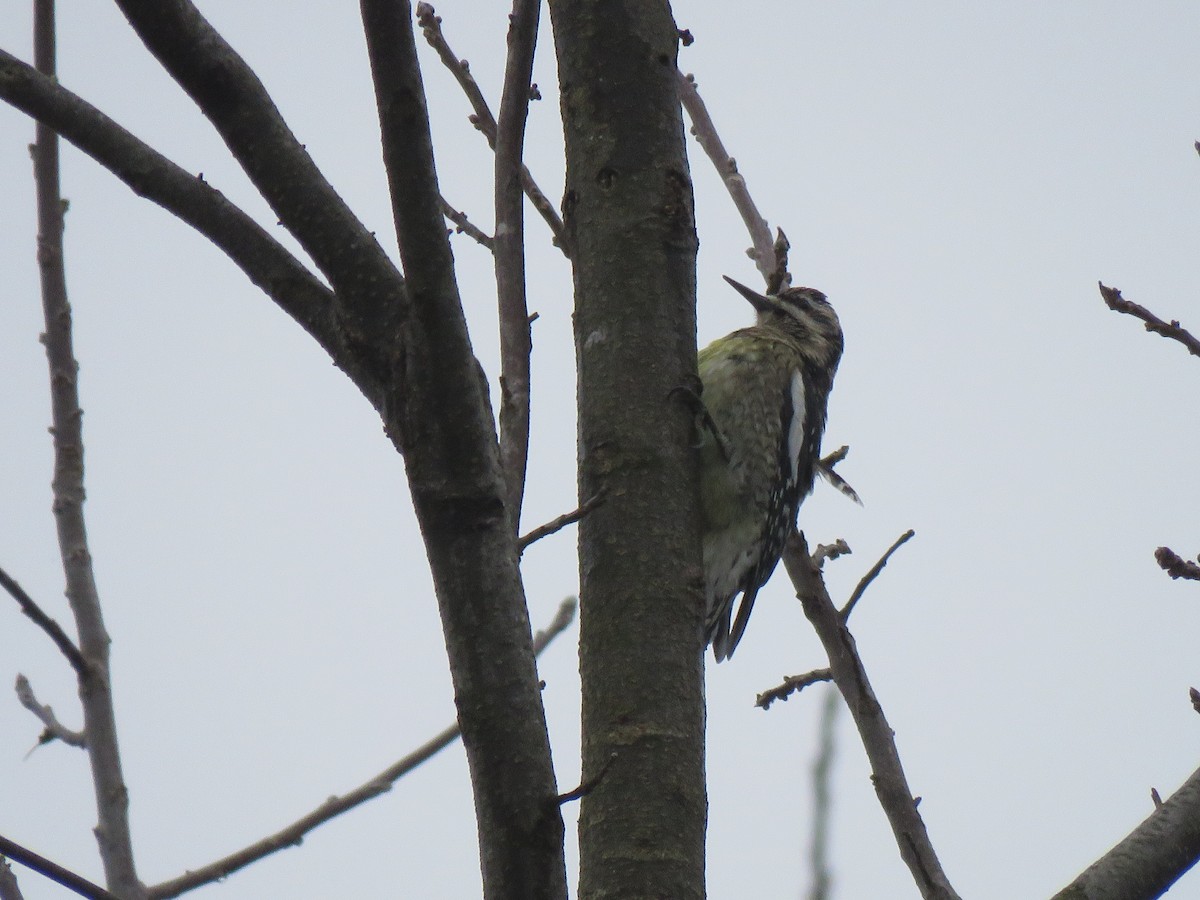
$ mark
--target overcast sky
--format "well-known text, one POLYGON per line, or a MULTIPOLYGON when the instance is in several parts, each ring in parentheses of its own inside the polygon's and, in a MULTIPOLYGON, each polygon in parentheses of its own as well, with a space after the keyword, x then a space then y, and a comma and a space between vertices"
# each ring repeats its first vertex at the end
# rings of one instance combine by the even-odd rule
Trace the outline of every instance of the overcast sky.
MULTIPOLYGON (((789 233, 796 281, 823 289, 840 312, 847 346, 831 401, 826 447, 852 446, 841 471, 865 498, 861 509, 820 484, 799 517, 811 541, 847 540, 855 552, 829 566, 829 588, 841 598, 900 532, 917 530, 854 612, 853 630, 949 878, 971 900, 1050 896, 1151 811, 1150 787, 1168 795, 1200 764, 1200 724, 1186 693, 1199 680, 1200 584, 1172 581, 1153 564, 1155 546, 1200 553, 1199 360, 1102 306, 1098 279, 1161 314, 1200 329, 1200 178, 1197 59, 1200 9, 1194 2, 750 3, 677 2, 674 15, 697 39, 681 55, 768 220, 789 233)), ((86 423, 89 530, 113 649, 115 688, 139 872, 148 883, 172 877, 256 840, 371 776, 451 722, 454 708, 435 605, 399 459, 366 401, 309 338, 203 239, 71 148, 63 152, 67 255, 86 423)), ((818 693, 755 710, 755 693, 825 661, 781 571, 764 590, 735 660, 707 668, 710 897, 797 898, 804 888, 818 693)), ((457 745, 399 783, 392 792, 198 897, 472 897, 479 891, 475 826, 464 755, 457 745)), ((29 120, 0 106, 0 564, 61 621, 68 621, 50 507, 49 407, 36 275, 29 120)), ((198 5, 256 70, 319 166, 386 247, 394 245, 357 3, 209 0, 198 5)), ((60 8, 60 81, 271 226, 272 217, 201 115, 148 55, 112 5, 65 1, 60 8)), ((11 696, 0 695, 0 832, 99 881, 91 788, 83 754, 56 744, 25 757, 41 727, 11 696)), ((576 506, 570 268, 530 213, 530 309, 536 310, 532 449, 526 528, 576 506)), ((838 898, 918 897, 875 800, 857 737, 843 718, 836 769, 833 857, 838 898)), ((699 230, 699 342, 749 323, 750 311, 719 276, 755 283, 745 232, 710 163, 691 145, 699 230)), ((443 194, 489 228, 491 157, 455 84, 422 43, 443 194)), ((22 672, 68 724, 79 723, 72 670, 15 605, 0 602, 0 688, 22 672)), ((505 3, 445 0, 438 6, 448 38, 496 103, 504 49, 505 3)), ((579 782, 576 630, 544 654, 545 696, 561 789, 579 782)), ((546 99, 532 107, 527 161, 550 198, 562 196, 561 138, 549 21, 544 21, 535 77, 546 99)), ((476 351, 495 381, 496 332, 490 255, 458 236, 455 255, 476 351)), ((524 573, 535 628, 578 586, 571 531, 527 552, 524 573)), ((29 60, 30 4, 9 0, 0 13, 0 46, 29 60)), ((65 890, 20 870, 27 900, 66 897, 65 890)), ((1200 897, 1195 874, 1171 895, 1200 897)))

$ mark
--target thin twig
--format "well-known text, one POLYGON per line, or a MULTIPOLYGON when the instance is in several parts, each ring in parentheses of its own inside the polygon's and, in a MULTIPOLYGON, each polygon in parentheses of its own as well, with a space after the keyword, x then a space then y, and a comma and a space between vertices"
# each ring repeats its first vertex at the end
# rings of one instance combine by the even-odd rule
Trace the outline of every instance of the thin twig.
POLYGON ((19 702, 42 722, 45 730, 39 740, 39 745, 49 743, 57 739, 71 746, 82 748, 87 744, 84 732, 69 729, 59 721, 50 706, 41 704, 37 699, 27 678, 22 674, 17 674, 15 690, 19 702))
POLYGON ((593 777, 583 781, 575 788, 556 797, 557 805, 561 805, 581 799, 591 793, 599 784, 606 774, 617 757, 617 753, 613 752, 593 777))
POLYGON ((739 174, 736 162, 725 149, 706 107, 697 90, 694 76, 678 72, 679 97, 692 123, 691 131, 714 164, 750 234, 753 246, 748 252, 768 285, 776 268, 776 250, 767 221, 761 214, 750 195, 744 178, 739 174))
POLYGON ((556 637, 568 628, 574 619, 578 604, 577 597, 568 597, 560 605, 554 617, 546 627, 533 636, 532 646, 534 655, 539 656, 556 637))
POLYGON ((0 835, 0 855, 39 873, 79 895, 94 900, 123 900, 123 899, 77 874, 0 835))
POLYGON ((869 586, 880 573, 896 550, 915 535, 915 530, 909 529, 896 540, 876 563, 861 579, 847 602, 839 614, 844 622, 849 619, 850 614, 869 586))
POLYGON ((895 743, 894 734, 873 691, 853 639, 842 616, 832 602, 819 571, 812 561, 803 535, 792 533, 782 558, 807 616, 814 627, 828 655, 833 678, 853 716, 871 765, 873 783, 882 808, 890 823, 902 858, 908 867, 924 900, 958 900, 958 895, 951 886, 935 853, 907 782, 895 743))
MULTIPOLYGON (((95 834, 108 886, 130 900, 143 896, 135 866, 128 815, 128 794, 121 768, 109 665, 109 637, 104 624, 89 548, 84 513, 84 449, 78 387, 78 365, 73 351, 72 318, 67 293, 63 249, 64 205, 60 189, 58 136, 46 125, 38 122, 33 152, 38 224, 38 260, 45 325, 43 340, 49 368, 54 456, 53 505, 67 597, 76 625, 80 652, 87 663, 78 674, 86 740, 98 814, 95 834)), ((55 75, 55 17, 53 0, 35 0, 34 37, 35 69, 52 80, 55 75)))
POLYGON ((152 201, 191 226, 225 254, 282 309, 310 333, 331 355, 344 361, 346 355, 337 353, 341 339, 332 316, 334 294, 261 226, 208 183, 181 168, 76 95, 0 49, 0 98, 31 116, 52 126, 59 134, 110 171, 138 195, 152 201))
POLYGON ((831 681, 833 677, 831 670, 827 668, 822 668, 799 675, 785 677, 781 684, 758 694, 756 698, 755 705, 765 710, 775 701, 786 701, 791 695, 817 683, 831 681))
POLYGON ((829 840, 832 829, 833 792, 832 787, 833 766, 836 756, 836 740, 837 724, 843 703, 838 690, 826 688, 818 729, 818 749, 812 770, 813 792, 813 820, 809 859, 812 882, 808 900, 829 900, 833 880, 829 860, 829 840))
POLYGON ((493 250, 497 293, 501 361, 500 450, 508 487, 508 505, 514 531, 519 528, 528 457, 530 418, 530 378, 531 334, 526 295, 523 202, 520 177, 541 0, 514 0, 507 40, 508 48, 495 144, 495 168, 494 203, 496 224, 493 250))
MULTIPOLYGON (((495 149, 497 138, 497 124, 477 83, 470 73, 469 64, 455 55, 448 44, 441 28, 441 19, 429 3, 422 2, 417 4, 417 20, 427 41, 436 52, 443 65, 450 71, 466 95, 474 112, 469 121, 485 136, 491 148, 495 149)), ((563 222, 551 201, 539 188, 527 167, 522 165, 520 171, 521 188, 551 230, 554 244, 569 258, 570 252, 563 222)))
MULTIPOLYGON (((206 884, 215 882, 277 851, 299 845, 307 834, 331 819, 391 790, 395 782, 460 738, 460 726, 455 722, 413 751, 358 787, 342 795, 331 797, 307 814, 279 831, 236 852, 178 877, 147 888, 150 900, 167 900, 206 884)), ((572 596, 563 601, 551 622, 532 639, 533 651, 536 657, 573 622, 577 601, 572 596)))
POLYGON ((6 571, 0 568, 0 584, 20 605, 23 613, 42 629, 51 639, 67 659, 77 674, 83 678, 87 673, 87 663, 78 648, 58 623, 43 610, 6 571))
POLYGON ((465 94, 473 110, 471 122, 486 138, 490 146, 494 148, 496 137, 496 121, 478 84, 470 72, 468 61, 460 58, 452 51, 441 29, 442 20, 430 3, 418 3, 416 11, 418 23, 427 42, 435 50, 443 64, 454 77, 465 94))
POLYGON ((1183 328, 1177 320, 1166 322, 1141 305, 1124 299, 1120 291, 1100 283, 1099 289, 1106 305, 1112 310, 1133 316, 1144 322, 1146 330, 1177 341, 1185 346, 1192 355, 1200 357, 1200 340, 1183 328))
POLYGON ((533 543, 555 533, 565 527, 578 521, 601 504, 604 500, 604 492, 601 491, 572 511, 562 515, 532 530, 518 539, 518 550, 520 554, 533 543))
POLYGON ((1200 565, 1190 560, 1185 560, 1168 547, 1163 546, 1156 549, 1154 556, 1160 567, 1173 579, 1183 578, 1190 580, 1200 580, 1200 565))
POLYGON ((488 235, 470 221, 465 212, 457 210, 442 196, 441 201, 444 216, 455 224, 457 232, 467 235, 483 246, 490 250, 494 250, 494 242, 492 237, 488 235))

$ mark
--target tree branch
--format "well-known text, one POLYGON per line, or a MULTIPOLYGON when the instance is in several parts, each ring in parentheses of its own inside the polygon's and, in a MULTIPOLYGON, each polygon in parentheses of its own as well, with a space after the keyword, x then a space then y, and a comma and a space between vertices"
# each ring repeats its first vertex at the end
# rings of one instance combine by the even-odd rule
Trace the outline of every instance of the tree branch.
POLYGON ((803 535, 793 532, 782 558, 805 612, 827 652, 833 677, 853 716, 872 768, 872 780, 882 807, 892 827, 900 852, 925 900, 957 900, 958 896, 951 886, 935 853, 907 782, 894 740, 894 735, 874 694, 852 637, 841 615, 830 598, 818 568, 812 562, 803 535))
POLYGON ((514 0, 507 39, 508 49, 495 145, 495 234, 493 247, 498 306, 501 368, 500 451, 508 486, 508 502, 514 533, 519 530, 528 455, 530 420, 530 372, 531 338, 525 279, 523 200, 520 176, 541 0, 514 0))
POLYGON ((0 855, 33 870, 79 895, 94 900, 127 900, 112 893, 65 868, 0 835, 0 855))
POLYGON ((532 530, 518 540, 518 550, 522 553, 533 543, 555 533, 565 527, 576 522, 603 503, 605 496, 604 491, 600 491, 577 508, 550 521, 532 530))
POLYGON ((0 98, 49 126, 120 179, 138 195, 147 198, 190 225, 222 251, 285 312, 297 321, 335 360, 344 365, 343 340, 333 325, 333 293, 267 232, 211 185, 173 163, 77 96, 0 49, 0 98))
POLYGON ((813 796, 813 820, 809 859, 812 883, 807 900, 829 900, 832 893, 833 876, 830 869, 828 848, 832 825, 833 794, 831 787, 836 750, 837 723, 843 703, 841 696, 837 690, 825 689, 818 731, 818 752, 812 768, 813 796))
POLYGON ((896 540, 876 563, 860 580, 848 601, 839 613, 843 621, 847 621, 854 608, 869 586, 882 571, 893 554, 905 543, 915 535, 915 530, 909 529, 896 540))
POLYGON ((471 223, 465 212, 457 210, 443 197, 441 201, 443 214, 448 219, 455 224, 457 233, 464 233, 489 250, 493 250, 494 244, 493 238, 471 223))
MULTIPOLYGON (((833 679, 832 671, 827 667, 796 676, 789 676, 778 686, 758 694, 755 705, 766 710, 775 701, 788 699, 790 695, 816 683, 833 679)), ((854 607, 870 585, 878 576, 897 549, 916 534, 911 529, 895 541, 892 545, 859 582, 848 601, 839 614, 843 623, 847 621, 854 607)), ((850 550, 840 538, 834 545, 819 545, 809 559, 815 568, 819 571, 825 559, 832 559, 850 550)), ((828 457, 834 461, 844 455, 845 447, 828 457)))
POLYGON ((1145 323, 1144 327, 1148 331, 1176 341, 1185 346, 1192 355, 1200 357, 1200 340, 1183 328, 1177 320, 1167 322, 1161 319, 1144 307, 1123 298, 1120 290, 1099 283, 1100 293, 1109 309, 1138 318, 1145 323))
POLYGON ((614 751, 596 773, 592 776, 584 780, 575 788, 560 795, 556 801, 559 806, 580 800, 591 793, 600 784, 612 765, 620 755, 614 751))
POLYGON ((6 571, 0 568, 0 584, 19 604, 23 613, 42 629, 51 639, 66 658, 79 677, 87 676, 87 663, 78 648, 58 623, 43 610, 6 571))
MULTIPOLYGON (((715 166, 750 234, 753 247, 747 252, 769 285, 775 277, 775 290, 785 285, 777 275, 777 263, 776 244, 772 239, 768 223, 759 211, 750 194, 746 182, 738 171, 736 162, 725 148, 703 101, 698 92, 694 76, 677 72, 680 100, 692 123, 691 132, 715 166)), ((786 240, 780 232, 781 244, 786 245, 786 240)), ((786 251, 782 257, 786 268, 786 251)))
MULTIPOLYGON (((456 722, 449 726, 422 745, 363 784, 344 795, 331 797, 307 814, 274 834, 214 862, 148 889, 149 900, 167 900, 204 885, 218 881, 264 857, 291 846, 298 846, 306 835, 329 820, 389 791, 396 781, 451 744, 462 734, 456 722)), ((549 625, 537 634, 533 642, 534 654, 538 655, 572 623, 576 608, 575 598, 567 598, 560 606, 549 625)))
POLYGON ((57 718, 50 706, 41 704, 37 699, 27 678, 22 674, 18 674, 15 685, 15 691, 19 702, 42 722, 45 730, 39 740, 39 744, 45 744, 57 739, 71 746, 82 748, 86 747, 86 737, 83 731, 75 731, 64 726, 57 718))
POLYGON ((1053 900, 1139 900, 1159 897, 1200 859, 1200 770, 1196 770, 1180 788, 1127 836, 1086 870, 1067 887, 1054 896, 1053 900))
POLYGON ((442 213, 426 105, 409 5, 395 0, 361 0, 360 4, 375 91, 396 231, 411 302, 402 349, 404 390, 388 397, 384 422, 406 458, 406 471, 430 562, 474 793, 485 898, 521 896, 534 900, 561 900, 567 893, 561 812, 550 802, 557 792, 520 571, 514 520, 507 509, 507 484, 482 370, 471 349, 442 213))
POLYGON ((535 635, 532 642, 533 652, 538 658, 549 644, 573 622, 578 605, 577 597, 568 597, 560 605, 554 617, 549 624, 535 635))
MULTIPOLYGON (((423 2, 417 4, 417 18, 425 39, 434 50, 443 64, 455 78, 464 92, 474 112, 469 121, 484 135, 490 147, 495 149, 497 144, 497 123, 476 81, 470 73, 467 61, 459 59, 450 48, 441 29, 441 19, 431 4, 423 2)), ((567 258, 571 255, 562 221, 554 205, 538 186, 527 167, 520 165, 520 187, 551 230, 554 244, 567 258)))
MULTIPOLYGON (((69 605, 76 623, 79 651, 87 664, 77 671, 86 742, 99 817, 95 832, 108 887, 130 900, 143 896, 134 861, 128 814, 128 796, 120 760, 109 663, 109 644, 93 570, 84 515, 84 449, 77 377, 78 365, 73 352, 72 316, 67 294, 63 251, 64 205, 60 190, 58 137, 46 124, 38 123, 33 151, 38 227, 38 259, 45 326, 43 340, 49 368, 54 456, 53 507, 69 605)), ((53 0, 35 0, 34 35, 35 68, 49 79, 55 76, 55 21, 53 0)))
POLYGON ((831 670, 827 668, 823 668, 810 671, 801 675, 791 676, 786 676, 781 684, 758 694, 754 705, 765 710, 776 701, 786 701, 791 695, 817 683, 831 681, 833 677, 831 670))
POLYGON ((126 900, 125 896, 118 896, 68 869, 64 869, 57 863, 53 863, 48 859, 0 835, 0 856, 10 859, 15 863, 19 863, 58 884, 92 900, 126 900))
POLYGON ((357 363, 356 371, 348 371, 378 410, 383 408, 380 386, 390 384, 401 350, 401 327, 407 300, 399 273, 372 233, 352 213, 293 134, 256 74, 188 0, 115 0, 141 40, 217 129, 230 151, 278 217, 334 287, 336 323, 352 353, 336 357, 339 365, 357 363))

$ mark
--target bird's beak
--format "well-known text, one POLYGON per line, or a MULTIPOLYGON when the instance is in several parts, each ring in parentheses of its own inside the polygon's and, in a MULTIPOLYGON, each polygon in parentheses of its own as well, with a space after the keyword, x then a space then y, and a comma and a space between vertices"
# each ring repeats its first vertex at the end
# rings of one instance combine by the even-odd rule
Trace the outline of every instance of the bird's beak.
POLYGON ((776 309, 776 304, 767 296, 759 293, 727 276, 723 276, 726 281, 742 295, 745 299, 749 301, 756 311, 763 313, 776 309))

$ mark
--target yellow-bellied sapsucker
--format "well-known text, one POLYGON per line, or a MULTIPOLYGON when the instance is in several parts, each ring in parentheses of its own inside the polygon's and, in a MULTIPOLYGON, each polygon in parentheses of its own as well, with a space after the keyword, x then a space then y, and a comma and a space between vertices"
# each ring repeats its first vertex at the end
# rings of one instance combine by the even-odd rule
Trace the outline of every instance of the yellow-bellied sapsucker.
POLYGON ((731 656, 743 634, 757 593, 775 569, 787 538, 795 524, 798 507, 812 489, 826 417, 827 401, 843 348, 843 336, 838 317, 822 293, 807 287, 789 288, 776 295, 764 295, 726 278, 757 309, 757 324, 720 338, 700 352, 698 362, 706 418, 701 433, 702 544, 707 596, 706 635, 718 662, 731 656), (742 597, 735 619, 732 608, 739 593, 742 597))

